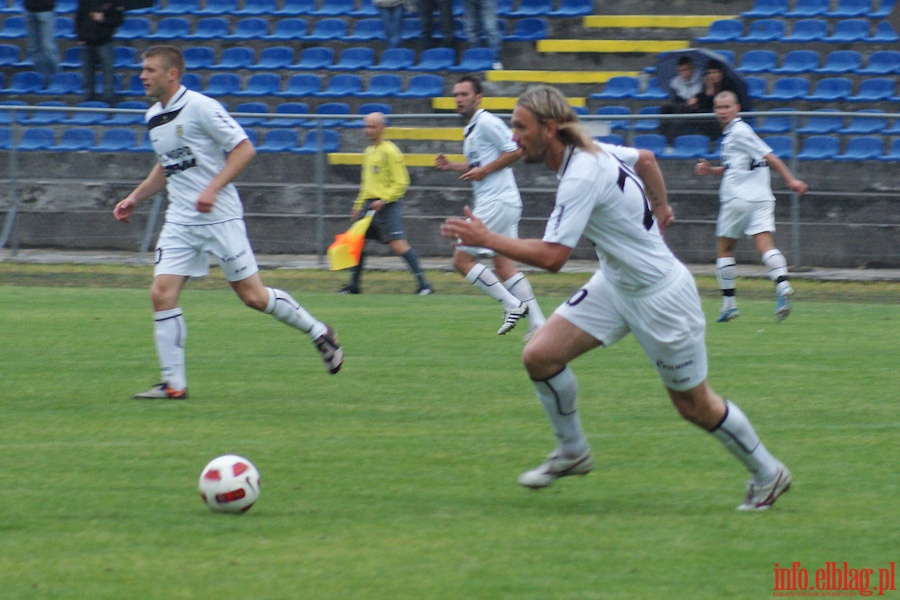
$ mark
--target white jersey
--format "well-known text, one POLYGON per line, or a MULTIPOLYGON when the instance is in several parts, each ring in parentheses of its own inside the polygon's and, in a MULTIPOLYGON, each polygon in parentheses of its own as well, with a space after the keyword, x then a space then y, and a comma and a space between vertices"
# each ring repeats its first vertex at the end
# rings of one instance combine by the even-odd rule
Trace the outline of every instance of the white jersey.
POLYGON ((723 203, 738 197, 746 201, 775 201, 771 188, 771 179, 770 170, 764 157, 773 151, 742 119, 736 118, 724 129, 721 145, 721 161, 725 169, 720 188, 720 198, 723 203))
POLYGON ((248 136, 218 101, 181 86, 165 108, 158 102, 149 108, 145 117, 152 146, 166 174, 169 205, 166 214, 167 222, 184 225, 219 223, 243 216, 243 208, 235 186, 230 183, 221 190, 210 213, 201 213, 196 210, 196 203, 200 194, 225 165, 227 154, 248 136))
POLYGON ((598 144, 600 150, 596 154, 578 149, 567 149, 558 175, 560 182, 553 211, 547 224, 543 240, 574 248, 582 234, 594 245, 606 279, 617 288, 627 293, 635 293, 661 281, 669 275, 678 261, 665 243, 656 225, 641 181, 632 169, 639 156, 636 149, 598 144))
MULTIPOLYGON (((466 160, 470 168, 482 166, 492 163, 504 152, 518 152, 518 146, 512 139, 512 132, 500 118, 480 108, 473 116, 464 129, 464 140, 463 147, 466 160)), ((480 203, 500 200, 507 204, 521 207, 521 200, 512 169, 508 167, 491 173, 480 181, 473 181, 474 202, 476 206, 480 203)))

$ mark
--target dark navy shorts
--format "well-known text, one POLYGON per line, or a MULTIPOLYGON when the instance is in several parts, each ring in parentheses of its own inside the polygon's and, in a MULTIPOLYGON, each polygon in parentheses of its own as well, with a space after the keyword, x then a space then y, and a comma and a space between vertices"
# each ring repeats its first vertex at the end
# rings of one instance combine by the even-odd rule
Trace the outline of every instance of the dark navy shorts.
MULTIPOLYGON (((370 239, 385 243, 406 238, 402 216, 402 209, 399 200, 394 202, 384 204, 381 210, 375 213, 371 224, 366 235, 366 239, 370 239)), ((368 200, 364 202, 360 215, 364 216, 368 209, 368 205, 374 200, 368 200)))

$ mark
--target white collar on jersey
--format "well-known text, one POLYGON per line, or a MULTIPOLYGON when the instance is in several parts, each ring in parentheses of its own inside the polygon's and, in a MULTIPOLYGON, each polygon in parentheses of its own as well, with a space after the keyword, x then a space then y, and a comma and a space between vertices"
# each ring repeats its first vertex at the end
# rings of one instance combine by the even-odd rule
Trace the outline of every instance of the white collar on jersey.
POLYGON ((474 127, 481 114, 485 112, 484 109, 478 109, 473 115, 469 121, 464 129, 464 137, 468 136, 474 127))
POLYGON ((574 153, 575 147, 570 145, 565 148, 561 165, 557 173, 557 178, 561 180, 569 165, 569 163, 574 153))

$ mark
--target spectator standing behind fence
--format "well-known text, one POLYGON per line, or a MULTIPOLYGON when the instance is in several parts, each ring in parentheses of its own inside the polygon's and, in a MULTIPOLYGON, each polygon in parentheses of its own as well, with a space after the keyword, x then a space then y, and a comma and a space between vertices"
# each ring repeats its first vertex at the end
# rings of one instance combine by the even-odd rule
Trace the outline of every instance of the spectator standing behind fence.
POLYGON ((374 6, 378 8, 384 25, 385 33, 386 48, 399 48, 401 41, 401 26, 405 3, 405 0, 373 0, 374 6))
MULTIPOLYGON (((409 185, 410 181, 402 153, 394 143, 384 139, 385 127, 385 115, 379 112, 374 112, 364 116, 364 133, 371 144, 364 151, 360 189, 352 210, 351 216, 354 221, 371 211, 375 212, 370 226, 366 233, 366 239, 374 239, 389 246, 392 252, 406 262, 418 283, 417 296, 431 295, 433 291, 422 271, 417 253, 407 241, 402 216, 401 200, 409 185)), ((344 294, 360 294, 360 280, 365 258, 364 250, 358 264, 351 269, 351 282, 338 292, 344 294)))
MULTIPOLYGON (((717 60, 710 60, 707 64, 703 79, 703 86, 701 90, 696 96, 698 113, 715 113, 714 107, 715 99, 719 93, 725 91, 738 92, 737 86, 732 79, 725 74, 724 65, 717 60)), ((692 132, 705 135, 712 140, 717 140, 722 134, 722 128, 714 118, 709 120, 697 120, 692 132)))
POLYGON ((441 46, 451 48, 453 47, 453 31, 452 0, 419 0, 422 45, 423 49, 441 46), (439 24, 442 37, 439 41, 434 35, 434 11, 439 10, 439 24))
POLYGON ((76 34, 79 41, 84 47, 82 67, 84 84, 86 92, 86 100, 101 100, 111 105, 115 102, 115 84, 113 36, 123 21, 124 7, 121 3, 116 3, 105 0, 80 0, 76 17, 76 34), (98 62, 102 76, 103 91, 99 99, 96 93, 96 73, 98 62))
POLYGON ((55 0, 25 0, 24 4, 27 30, 27 51, 28 59, 33 63, 35 70, 48 79, 58 72, 58 50, 55 38, 55 0))
POLYGON ((807 184, 796 178, 785 164, 774 154, 772 150, 738 115, 741 108, 735 93, 726 91, 716 95, 715 108, 717 118, 724 132, 721 147, 722 166, 713 167, 703 158, 696 164, 695 173, 700 176, 715 175, 723 178, 720 190, 721 205, 716 229, 717 241, 717 278, 723 297, 723 305, 717 322, 726 322, 738 317, 735 295, 736 263, 733 250, 742 235, 753 236, 754 243, 771 280, 775 283, 777 300, 775 316, 780 322, 790 314, 793 290, 788 280, 787 260, 775 246, 772 233, 775 229, 774 214, 775 198, 771 190, 770 167, 778 172, 792 191, 802 195, 808 190, 807 184))
POLYGON ((464 23, 466 36, 469 47, 478 47, 482 45, 482 39, 487 40, 487 45, 494 53, 493 70, 503 70, 502 57, 502 41, 497 22, 497 13, 496 0, 464 0, 464 23))
MULTIPOLYGON (((669 83, 670 93, 669 101, 660 107, 660 114, 684 114, 698 112, 698 101, 697 95, 703 91, 704 83, 700 72, 688 56, 681 56, 678 60, 676 66, 677 75, 672 78, 669 83)), ((692 123, 671 119, 662 119, 660 126, 660 132, 666 137, 669 145, 686 128, 690 127, 692 123)))

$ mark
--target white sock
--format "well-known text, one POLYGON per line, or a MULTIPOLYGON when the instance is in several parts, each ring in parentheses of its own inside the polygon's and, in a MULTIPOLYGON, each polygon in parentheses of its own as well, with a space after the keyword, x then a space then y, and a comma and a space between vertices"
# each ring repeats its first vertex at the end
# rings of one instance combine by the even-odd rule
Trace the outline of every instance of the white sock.
POLYGON ((540 381, 533 381, 539 399, 558 439, 560 449, 564 457, 573 458, 581 455, 589 448, 582 428, 577 410, 577 381, 571 369, 566 367, 558 374, 546 380, 540 381))
POLYGON ((161 370, 161 379, 170 388, 174 390, 186 390, 185 345, 187 331, 181 308, 177 307, 168 311, 154 311, 154 330, 156 347, 161 370))
POLYGON ((508 310, 518 307, 522 302, 511 294, 500 282, 494 273, 483 264, 478 263, 466 274, 465 278, 471 283, 499 302, 503 304, 504 308, 508 310))
POLYGON ((726 400, 726 415, 716 428, 710 432, 736 457, 745 465, 757 484, 769 484, 777 474, 778 462, 768 451, 759 439, 747 417, 732 401, 726 400))
POLYGON ((787 262, 783 254, 777 249, 772 249, 762 255, 762 262, 767 268, 769 277, 776 285, 776 291, 781 294, 790 293, 792 289, 788 280, 788 271, 787 262))
POLYGON ((273 288, 267 288, 269 295, 269 302, 264 312, 271 315, 283 323, 307 333, 311 339, 315 340, 327 331, 327 326, 316 319, 285 291, 273 288))
POLYGON ((719 287, 723 293, 723 309, 729 309, 737 307, 734 293, 736 286, 736 259, 733 257, 725 257, 716 259, 716 277, 719 287))
POLYGON ((518 299, 526 304, 529 309, 528 316, 532 329, 538 328, 545 322, 545 318, 535 297, 532 286, 526 276, 523 273, 519 272, 503 283, 503 286, 518 299))

